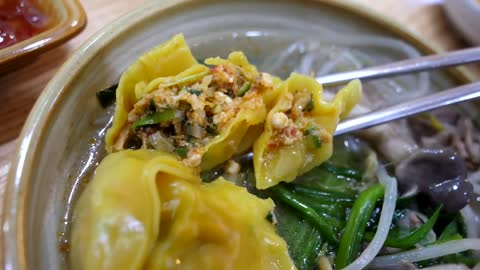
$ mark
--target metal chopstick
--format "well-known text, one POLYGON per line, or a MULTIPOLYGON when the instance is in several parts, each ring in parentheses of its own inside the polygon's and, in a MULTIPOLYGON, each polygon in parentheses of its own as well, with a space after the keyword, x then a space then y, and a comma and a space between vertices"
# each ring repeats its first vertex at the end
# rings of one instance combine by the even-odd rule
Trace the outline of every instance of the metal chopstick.
POLYGON ((464 85, 447 90, 442 91, 399 104, 350 118, 348 118, 339 123, 336 130, 335 135, 338 135, 370 127, 423 112, 431 110, 480 97, 480 82, 477 82, 464 85))
POLYGON ((461 65, 476 62, 480 62, 480 47, 460 50, 439 54, 427 56, 405 60, 374 67, 352 71, 317 77, 316 80, 323 85, 331 85, 349 81, 353 79, 361 79, 366 80, 392 76, 423 71, 448 67, 457 65, 461 65))

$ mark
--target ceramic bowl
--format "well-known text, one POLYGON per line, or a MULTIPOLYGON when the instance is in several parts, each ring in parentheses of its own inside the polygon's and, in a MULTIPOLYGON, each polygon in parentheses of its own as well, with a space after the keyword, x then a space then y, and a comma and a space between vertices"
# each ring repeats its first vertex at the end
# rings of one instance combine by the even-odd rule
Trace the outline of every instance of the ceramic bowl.
MULTIPOLYGON (((243 50, 251 60, 262 69, 268 69, 267 62, 276 58, 279 52, 291 46, 300 46, 298 41, 305 39, 317 39, 327 48, 350 46, 368 54, 375 55, 376 64, 435 52, 431 45, 392 22, 363 8, 337 1, 300 1, 276 0, 246 1, 240 0, 174 1, 156 0, 112 23, 87 41, 61 68, 45 89, 32 110, 19 138, 18 151, 14 156, 7 185, 2 225, 4 236, 2 249, 5 269, 46 269, 55 270, 68 268, 68 233, 72 207, 85 182, 104 153, 102 149, 103 134, 111 116, 111 109, 106 110, 100 107, 95 97, 97 91, 116 82, 128 65, 145 52, 179 32, 183 32, 194 53, 199 59, 217 55, 224 56, 232 50, 243 50), (359 36, 374 36, 379 40, 389 40, 393 46, 382 49, 367 43, 361 38, 354 38, 353 44, 348 38, 359 36)), ((463 72, 452 71, 448 73, 433 72, 428 79, 429 89, 441 89, 469 81, 463 72)), ((405 79, 416 79, 418 75, 401 77, 405 79)))
POLYGON ((457 28, 467 41, 476 46, 480 46, 480 0, 446 0, 444 3, 446 12, 456 28, 457 28))
POLYGON ((86 24, 86 15, 79 1, 77 0, 40 0, 36 2, 45 13, 50 20, 48 28, 43 32, 6 48, 0 49, 0 73, 8 71, 24 63, 36 55, 61 44, 81 32, 84 28, 86 24))

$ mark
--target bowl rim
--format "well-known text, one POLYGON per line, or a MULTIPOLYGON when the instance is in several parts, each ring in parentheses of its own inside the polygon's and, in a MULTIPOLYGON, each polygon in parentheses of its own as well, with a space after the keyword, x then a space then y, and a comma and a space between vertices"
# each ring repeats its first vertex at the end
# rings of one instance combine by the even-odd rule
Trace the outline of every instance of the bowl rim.
MULTIPOLYGON (((5 189, 3 215, 1 216, 2 234, 0 245, 0 257, 1 265, 6 269, 27 269, 27 261, 25 245, 25 217, 32 172, 31 167, 39 157, 37 154, 40 144, 45 136, 44 128, 52 122, 59 106, 69 93, 69 86, 86 64, 99 53, 104 46, 129 29, 142 22, 150 19, 154 16, 161 16, 172 8, 177 8, 181 5, 189 5, 197 3, 207 4, 219 0, 154 0, 149 3, 125 14, 103 28, 87 40, 60 68, 42 92, 31 111, 21 131, 12 160, 5 189)), ((320 4, 352 14, 378 24, 385 30, 413 45, 423 54, 429 54, 442 52, 439 46, 425 39, 396 22, 357 3, 328 0, 283 0, 301 5, 307 3, 320 4)), ((446 70, 457 83, 467 83, 473 80, 474 76, 464 68, 455 68, 446 70)))
POLYGON ((477 30, 477 24, 480 23, 480 2, 477 0, 465 0, 461 1, 455 0, 446 0, 443 7, 449 20, 452 22, 456 30, 460 32, 464 39, 466 39, 471 45, 476 46, 480 45, 480 34, 477 30))
MULTIPOLYGON (((63 43, 77 35, 85 28, 87 21, 87 17, 83 8, 79 0, 60 0, 56 2, 65 10, 65 14, 64 18, 59 19, 43 32, 15 44, 2 49, 0 49, 0 72, 8 72, 13 65, 22 63, 22 61, 34 55, 39 54, 55 47, 63 43)), ((59 17, 57 8, 53 8, 55 11, 53 15, 59 17)))

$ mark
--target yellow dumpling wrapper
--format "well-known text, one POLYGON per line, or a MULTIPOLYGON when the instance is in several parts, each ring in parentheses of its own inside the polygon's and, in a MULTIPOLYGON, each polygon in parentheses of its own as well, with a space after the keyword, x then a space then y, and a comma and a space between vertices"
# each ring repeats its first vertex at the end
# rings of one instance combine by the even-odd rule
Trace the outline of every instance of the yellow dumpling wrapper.
POLYGON ((260 189, 265 189, 275 185, 281 182, 291 182, 298 176, 310 170, 330 158, 332 154, 332 143, 333 137, 336 127, 340 120, 348 114, 354 106, 360 102, 361 98, 361 83, 357 79, 351 82, 337 93, 333 101, 329 103, 322 100, 322 86, 318 83, 313 78, 294 73, 280 86, 280 93, 275 105, 269 112, 265 125, 264 131, 254 144, 254 165, 256 181, 256 187, 260 189), (273 132, 272 122, 274 115, 278 112, 287 112, 286 106, 289 102, 287 98, 297 91, 306 91, 311 94, 313 109, 305 118, 310 121, 320 130, 322 139, 321 146, 312 146, 311 138, 305 133, 301 139, 290 145, 282 145, 278 147, 270 147, 269 145, 272 140, 273 132))
POLYGON ((230 53, 227 59, 223 59, 219 57, 214 57, 208 58, 205 60, 205 64, 210 65, 220 65, 233 64, 240 67, 244 71, 243 75, 247 77, 248 79, 253 80, 258 76, 258 72, 255 66, 250 64, 247 58, 242 52, 238 51, 233 51, 235 52, 230 53))
POLYGON ((162 211, 161 220, 160 241, 153 251, 146 269, 156 270, 181 269, 295 269, 289 256, 286 244, 282 238, 276 234, 274 226, 266 218, 267 214, 271 211, 274 205, 271 199, 262 200, 247 192, 245 188, 240 187, 220 178, 210 184, 196 185, 185 181, 181 182, 163 182, 159 190, 160 196, 163 200, 162 204, 170 207, 162 211))
POLYGON ((275 233, 275 227, 265 218, 274 206, 271 199, 263 200, 247 192, 245 188, 239 187, 221 178, 211 183, 201 183, 197 172, 185 166, 172 155, 154 150, 127 150, 108 155, 97 168, 93 179, 82 194, 75 208, 72 232, 70 260, 73 269, 123 270, 146 269, 295 269, 289 256, 285 241, 275 233))
POLYGON ((114 149, 115 142, 127 123, 128 114, 138 100, 137 94, 139 97, 147 90, 154 87, 153 81, 161 77, 166 77, 165 82, 156 81, 157 85, 161 83, 174 83, 189 76, 194 76, 200 73, 207 71, 209 68, 198 64, 185 41, 182 34, 178 34, 171 39, 148 52, 143 55, 130 66, 126 70, 121 77, 119 83, 116 93, 116 104, 112 127, 107 130, 106 137, 106 148, 109 153, 120 148, 114 149))
POLYGON ((134 151, 128 150, 107 155, 96 170, 93 178, 79 199, 75 207, 71 240, 70 260, 73 269, 142 269, 159 236, 161 209, 161 199, 158 193, 158 182, 174 180, 188 181, 199 185, 201 180, 195 170, 182 166, 175 156, 162 152, 147 150, 134 151))
MULTIPOLYGON (((179 84, 187 85, 197 81, 211 73, 209 67, 197 63, 184 39, 182 34, 175 36, 170 40, 142 56, 134 63, 128 69, 121 77, 117 91, 117 100, 112 127, 108 129, 106 136, 106 148, 108 152, 123 150, 123 142, 128 134, 128 114, 133 108, 134 104, 146 95, 159 89, 179 84), (119 140, 121 136, 123 140, 119 140)), ((237 113, 219 133, 197 151, 202 154, 201 169, 208 170, 226 161, 234 155, 244 152, 251 148, 254 140, 260 132, 258 132, 266 117, 267 113, 263 95, 266 89, 258 89, 258 95, 247 95, 243 97, 244 101, 239 107, 237 113)), ((255 66, 251 65, 245 55, 241 52, 232 52, 226 60, 218 57, 205 60, 208 65, 235 65, 241 68, 243 75, 251 81, 255 81, 259 74, 255 66)), ((274 96, 269 94, 268 102, 272 103, 274 96)), ((275 79, 275 83, 280 82, 275 79)))

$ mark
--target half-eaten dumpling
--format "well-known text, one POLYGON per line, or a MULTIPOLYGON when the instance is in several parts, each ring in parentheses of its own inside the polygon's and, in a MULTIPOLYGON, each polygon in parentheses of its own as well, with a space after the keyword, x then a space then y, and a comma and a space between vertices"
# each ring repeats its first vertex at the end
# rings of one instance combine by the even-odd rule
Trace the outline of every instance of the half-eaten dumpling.
POLYGON ((352 81, 344 88, 339 91, 332 102, 328 103, 322 100, 322 87, 313 78, 293 73, 281 86, 279 97, 275 105, 269 113, 266 120, 264 131, 254 144, 254 165, 257 188, 264 189, 275 185, 282 181, 288 182, 292 181, 298 176, 327 160, 332 155, 332 138, 339 120, 347 115, 350 111, 361 99, 361 85, 358 80, 352 81))

